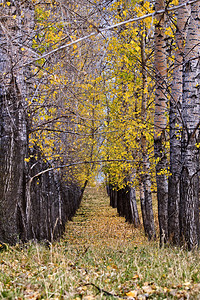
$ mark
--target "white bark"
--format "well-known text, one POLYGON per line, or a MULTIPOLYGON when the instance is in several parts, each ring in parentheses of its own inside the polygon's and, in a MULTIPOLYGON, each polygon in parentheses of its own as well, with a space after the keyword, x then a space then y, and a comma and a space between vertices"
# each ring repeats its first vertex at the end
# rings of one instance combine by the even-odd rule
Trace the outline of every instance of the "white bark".
MULTIPOLYGON (((169 178, 168 211, 168 228, 169 240, 174 244, 179 245, 180 241, 180 220, 179 216, 180 204, 180 184, 181 162, 181 134, 180 134, 182 126, 181 113, 182 100, 183 86, 183 64, 184 48, 187 30, 187 24, 189 16, 189 8, 183 7, 178 10, 176 36, 175 34, 176 45, 175 60, 173 76, 171 97, 170 102, 170 113, 169 117, 170 127, 170 171, 171 175, 169 178)), ((179 0, 179 4, 184 3, 184 0, 179 0)))
MULTIPOLYGON (((165 172, 167 169, 168 165, 165 146, 166 139, 167 113, 167 96, 166 98, 167 84, 166 82, 167 78, 167 67, 166 54, 165 31, 165 14, 157 16, 157 23, 155 26, 155 63, 156 81, 155 104, 154 131, 154 152, 155 158, 157 162, 156 167, 157 198, 158 200, 158 213, 160 233, 160 239, 161 243, 165 242, 168 238, 168 180, 165 172)), ((156 11, 160 10, 165 8, 165 0, 156 0, 155 5, 156 11)))
POLYGON ((187 245, 189 249, 191 249, 199 245, 200 239, 199 216, 199 150, 196 146, 200 141, 199 129, 200 119, 200 44, 199 40, 200 34, 200 19, 199 15, 200 9, 200 3, 198 2, 191 5, 191 15, 187 35, 184 55, 183 98, 183 102, 182 106, 184 126, 182 136, 182 160, 181 183, 180 217, 181 221, 181 238, 187 245))

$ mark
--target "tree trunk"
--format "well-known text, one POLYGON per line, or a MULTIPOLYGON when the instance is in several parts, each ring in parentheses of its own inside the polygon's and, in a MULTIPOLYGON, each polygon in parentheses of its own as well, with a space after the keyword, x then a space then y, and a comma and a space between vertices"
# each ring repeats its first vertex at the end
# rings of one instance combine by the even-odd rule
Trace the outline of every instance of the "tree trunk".
POLYGON ((129 201, 130 201, 131 216, 132 220, 131 223, 133 223, 135 227, 138 227, 140 225, 140 221, 137 207, 136 196, 135 188, 134 187, 130 187, 130 194, 129 198, 130 197, 129 201))
POLYGON ((117 211, 119 215, 120 216, 124 216, 123 209, 122 193, 122 190, 118 190, 117 193, 117 211))
POLYGON ((24 37, 22 31, 22 23, 26 23, 26 15, 22 21, 22 17, 18 15, 20 5, 21 1, 15 1, 14 5, 7 6, 1 11, 8 17, 3 19, 0 30, 0 54, 1 58, 0 67, 2 74, 0 81, 0 115, 1 119, 0 154, 0 163, 1 167, 0 178, 0 239, 11 244, 15 243, 19 240, 21 230, 26 231, 26 221, 24 213, 25 173, 24 175, 25 164, 24 160, 27 152, 27 127, 25 103, 24 101, 27 95, 26 91, 24 69, 14 67, 23 61, 21 48, 19 45, 24 37), (14 15, 17 14, 17 19, 13 18, 14 15))
MULTIPOLYGON (((167 87, 166 83, 167 73, 166 50, 165 35, 165 14, 159 15, 157 17, 157 22, 155 26, 155 62, 156 82, 155 105, 154 132, 154 152, 156 163, 156 176, 157 190, 158 208, 158 212, 160 235, 160 240, 161 244, 165 243, 168 238, 168 182, 166 174, 167 166, 168 168, 165 146, 166 137, 165 129, 166 131, 167 119, 166 115, 167 111, 167 100, 166 93, 167 87)), ((165 0, 155 0, 155 11, 165 9, 165 0)))
POLYGON ((149 195, 149 187, 147 187, 144 185, 148 182, 146 180, 142 180, 140 184, 140 195, 141 209, 142 213, 143 223, 145 234, 148 238, 150 240, 155 239, 156 237, 156 233, 155 229, 153 212, 152 205, 152 198, 150 193, 149 195))
POLYGON ((183 123, 183 128, 181 150, 182 150, 181 155, 182 168, 181 173, 181 188, 180 211, 180 229, 182 241, 186 243, 188 248, 191 249, 198 246, 200 241, 199 208, 199 147, 198 145, 200 141, 199 127, 200 121, 200 98, 199 94, 200 80, 199 73, 200 75, 200 45, 199 41, 200 31, 200 21, 199 17, 200 7, 200 3, 198 2, 191 5, 191 16, 187 34, 184 54, 183 85, 183 101, 182 110, 184 125, 183 123))
POLYGON ((146 236, 148 237, 148 221, 146 212, 145 203, 145 193, 144 184, 142 180, 141 180, 140 184, 139 188, 140 186, 140 200, 141 208, 142 216, 143 224, 145 235, 146 236))
MULTIPOLYGON (((126 183, 125 187, 118 190, 112 188, 110 192, 110 196, 111 202, 110 200, 111 205, 113 208, 117 207, 117 211, 119 215, 120 216, 125 217, 127 223, 134 224, 135 227, 138 227, 140 224, 139 216, 137 206, 135 188, 130 186, 126 183)), ((127 181, 131 181, 132 176, 128 176, 125 180, 127 183, 127 181)))
POLYGON ((109 192, 110 202, 110 206, 114 208, 117 208, 117 191, 115 187, 113 185, 109 184, 109 192))
POLYGON ((21 99, 16 86, 14 79, 10 83, 10 89, 2 91, 0 97, 0 116, 1 122, 0 151, 0 163, 1 167, 0 176, 0 240, 12 244, 17 242, 19 237, 22 226, 25 231, 26 224, 22 207, 24 196, 24 187, 25 183, 24 170, 24 161, 26 153, 27 141, 26 121, 23 107, 21 103, 21 99))
POLYGON ((127 186, 124 188, 124 192, 125 208, 125 218, 128 223, 133 224, 134 224, 135 227, 138 227, 140 223, 139 216, 138 212, 136 199, 135 188, 133 187, 127 186))
MULTIPOLYGON (((52 167, 46 163, 41 154, 41 150, 36 147, 31 152, 31 158, 28 164, 29 166, 29 174, 32 179, 30 186, 29 184, 30 192, 30 208, 27 227, 28 235, 28 239, 53 241, 54 239, 59 237, 65 231, 65 224, 67 220, 71 220, 79 206, 81 193, 81 189, 74 183, 70 181, 67 182, 62 180, 61 174, 57 173, 53 170, 46 172, 43 171, 52 167), (41 174, 38 177, 37 174, 41 174)), ((24 242, 23 238, 20 239, 24 242)))
MULTIPOLYGON (((143 222, 145 230, 145 234, 147 235, 149 240, 154 239, 156 235, 154 220, 153 208, 152 204, 151 181, 151 177, 149 173, 150 169, 149 157, 148 153, 147 144, 147 139, 145 133, 142 133, 141 136, 142 161, 142 174, 140 179, 141 183, 141 189, 143 189, 141 200, 142 216, 144 217, 143 222)), ((146 109, 147 105, 147 74, 146 67, 145 40, 144 33, 141 36, 141 45, 142 77, 142 96, 141 115, 143 123, 146 124, 147 122, 147 113, 146 109)), ((143 26, 144 28, 144 23, 143 26)))
MULTIPOLYGON (((189 15, 188 8, 183 7, 177 11, 177 18, 176 41, 176 45, 177 49, 175 53, 175 60, 173 76, 172 89, 170 103, 169 124, 170 122, 170 175, 169 180, 168 203, 168 233, 170 242, 176 245, 180 245, 180 225, 179 221, 180 205, 180 184, 181 162, 181 129, 182 125, 181 121, 181 116, 183 77, 183 61, 184 47, 187 29, 187 23, 189 15)), ((184 3, 184 0, 179 0, 179 4, 184 3)))

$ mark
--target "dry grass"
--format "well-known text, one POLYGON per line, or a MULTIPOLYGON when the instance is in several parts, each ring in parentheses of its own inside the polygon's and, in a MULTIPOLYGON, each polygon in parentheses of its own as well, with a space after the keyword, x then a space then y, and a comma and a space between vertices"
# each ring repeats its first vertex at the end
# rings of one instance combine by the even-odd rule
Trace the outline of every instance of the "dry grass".
POLYGON ((200 299, 200 265, 199 252, 188 252, 181 249, 173 248, 159 249, 158 242, 150 243, 144 237, 142 228, 136 229, 124 222, 124 218, 119 218, 115 210, 109 207, 109 201, 103 190, 97 191, 93 188, 88 189, 83 202, 73 221, 68 223, 66 227, 66 234, 60 242, 55 243, 48 248, 44 245, 32 243, 25 245, 23 248, 19 245, 0 252, 0 299, 83 299, 87 300, 94 299, 134 299, 169 299, 200 299))

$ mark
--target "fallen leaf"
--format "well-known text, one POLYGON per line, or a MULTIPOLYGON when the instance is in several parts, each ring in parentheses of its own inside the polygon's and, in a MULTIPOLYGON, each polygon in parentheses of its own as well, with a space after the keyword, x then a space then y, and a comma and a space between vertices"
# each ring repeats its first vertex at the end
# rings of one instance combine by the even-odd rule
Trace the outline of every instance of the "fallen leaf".
POLYGON ((145 286, 147 285, 143 286, 142 287, 143 291, 146 293, 150 294, 154 293, 153 288, 152 290, 151 286, 145 286))
POLYGON ((157 290, 157 286, 154 284, 152 284, 151 287, 153 290, 157 290))
POLYGON ((177 289, 170 289, 169 294, 173 296, 174 298, 177 294, 177 289))
POLYGON ((134 290, 135 291, 131 291, 127 293, 126 292, 126 296, 131 297, 129 298, 133 298, 137 297, 138 291, 134 290))

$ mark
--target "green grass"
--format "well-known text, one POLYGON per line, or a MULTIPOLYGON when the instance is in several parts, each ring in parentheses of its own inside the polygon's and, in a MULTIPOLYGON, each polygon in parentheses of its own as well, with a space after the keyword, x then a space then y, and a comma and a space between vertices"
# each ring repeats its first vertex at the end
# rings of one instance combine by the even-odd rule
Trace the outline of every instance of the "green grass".
POLYGON ((87 300, 96 299, 130 299, 137 295, 134 299, 146 299, 147 295, 151 299, 200 299, 200 257, 198 251, 190 252, 176 248, 166 248, 160 249, 157 242, 150 243, 145 239, 142 228, 136 229, 124 222, 124 219, 117 216, 116 210, 109 207, 109 201, 105 194, 102 190, 97 191, 93 188, 89 188, 82 204, 73 221, 68 223, 66 227, 66 233, 62 240, 47 247, 43 244, 30 243, 24 246, 18 245, 8 248, 0 253, 0 299, 83 299, 87 300))

